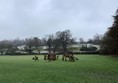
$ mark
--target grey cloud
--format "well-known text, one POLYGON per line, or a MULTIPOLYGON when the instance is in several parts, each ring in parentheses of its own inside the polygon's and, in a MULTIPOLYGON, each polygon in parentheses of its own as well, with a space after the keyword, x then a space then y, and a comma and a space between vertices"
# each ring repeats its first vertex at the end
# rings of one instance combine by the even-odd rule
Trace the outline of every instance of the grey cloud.
POLYGON ((57 31, 68 29, 70 29, 75 37, 82 37, 86 39, 87 39, 93 36, 95 33, 102 34, 107 30, 107 27, 111 26, 113 19, 112 20, 112 15, 114 14, 117 7, 117 0, 73 0, 0 0, 0 30, 1 28, 0 35, 0 39, 12 39, 18 37, 22 38, 34 36, 42 37, 47 34, 55 33, 57 31))

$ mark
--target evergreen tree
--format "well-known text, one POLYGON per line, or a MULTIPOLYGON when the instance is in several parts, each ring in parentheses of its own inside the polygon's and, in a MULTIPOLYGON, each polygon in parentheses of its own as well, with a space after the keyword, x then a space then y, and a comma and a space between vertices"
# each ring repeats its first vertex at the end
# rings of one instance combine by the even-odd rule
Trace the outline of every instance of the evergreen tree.
POLYGON ((117 55, 118 53, 118 8, 114 17, 113 15, 114 20, 113 24, 108 30, 105 34, 102 41, 101 49, 103 53, 109 54, 113 54, 117 55))

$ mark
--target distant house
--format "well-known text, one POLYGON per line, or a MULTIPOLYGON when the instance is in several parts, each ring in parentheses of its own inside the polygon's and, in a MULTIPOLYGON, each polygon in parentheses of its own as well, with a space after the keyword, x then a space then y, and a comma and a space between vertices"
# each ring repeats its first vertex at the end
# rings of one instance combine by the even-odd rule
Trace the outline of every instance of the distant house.
POLYGON ((16 47, 20 50, 25 50, 26 45, 23 45, 21 46, 16 47))
POLYGON ((48 53, 47 49, 49 48, 46 46, 40 46, 41 50, 40 51, 41 54, 46 53, 48 53))

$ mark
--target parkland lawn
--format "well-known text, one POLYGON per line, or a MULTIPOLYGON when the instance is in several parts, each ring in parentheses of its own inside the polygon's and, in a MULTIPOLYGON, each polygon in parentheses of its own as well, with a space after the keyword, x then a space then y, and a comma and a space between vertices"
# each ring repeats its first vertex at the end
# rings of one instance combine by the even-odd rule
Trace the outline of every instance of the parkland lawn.
POLYGON ((33 61, 32 58, 34 56, 0 56, 0 83, 118 83, 118 58, 108 57, 108 56, 90 55, 75 55, 77 56, 74 56, 79 58, 79 61, 73 62, 66 62, 61 60, 61 56, 60 55, 59 60, 50 62, 43 60, 43 56, 39 55, 39 61, 33 61))

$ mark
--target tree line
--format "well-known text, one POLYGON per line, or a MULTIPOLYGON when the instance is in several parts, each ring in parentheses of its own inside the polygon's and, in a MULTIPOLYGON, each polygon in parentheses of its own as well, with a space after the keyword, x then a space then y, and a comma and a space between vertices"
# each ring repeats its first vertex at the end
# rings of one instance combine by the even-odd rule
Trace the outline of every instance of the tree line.
POLYGON ((47 46, 47 51, 50 52, 52 51, 55 52, 58 50, 59 51, 66 51, 68 50, 68 46, 77 42, 75 40, 72 36, 72 32, 71 34, 70 30, 66 30, 64 31, 59 31, 54 34, 51 34, 47 35, 41 39, 37 37, 33 37, 24 39, 19 40, 21 39, 9 40, 4 40, 0 41, 0 53, 2 54, 6 53, 4 54, 16 54, 16 53, 19 49, 18 50, 18 46, 24 46, 24 50, 21 50, 28 53, 26 54, 32 54, 34 50, 38 52, 39 54, 41 49, 40 47, 43 46, 47 46))
MULTIPOLYGON (((63 52, 68 50, 72 50, 68 47, 74 44, 77 44, 76 38, 73 37, 71 31, 69 30, 65 30, 63 31, 58 31, 54 34, 51 34, 47 35, 41 39, 37 37, 33 37, 24 39, 5 40, 0 41, 0 54, 15 54, 19 51, 18 46, 25 46, 23 47, 25 48, 20 50, 28 53, 26 54, 32 54, 34 50, 38 52, 36 53, 40 53, 41 48, 42 50, 41 46, 47 46, 47 51, 49 52, 53 51, 54 52, 58 51, 59 52, 63 52)), ((84 43, 90 43, 98 45, 100 45, 100 49, 99 53, 103 54, 112 55, 116 55, 117 57, 118 53, 118 8, 117 10, 114 16, 113 15, 114 21, 111 27, 109 27, 107 31, 106 31, 104 35, 101 35, 97 34, 91 39, 86 40, 88 41, 84 41, 84 39, 83 38, 79 38, 79 43, 83 44, 84 43)), ((96 48, 87 48, 87 45, 86 47, 82 47, 81 51, 82 50, 86 50, 88 51, 94 49, 96 48)))
MULTIPOLYGON (((71 45, 76 44, 78 44, 78 40, 77 42, 76 38, 73 37, 71 31, 69 30, 65 30, 63 31, 58 31, 54 34, 51 34, 47 35, 41 39, 37 37, 34 37, 22 39, 6 40, 4 40, 0 41, 0 53, 1 55, 6 54, 12 54, 10 55, 16 54, 20 54, 19 50, 20 51, 25 52, 27 54, 33 54, 35 50, 38 53, 36 54, 40 54, 40 51, 43 49, 40 47, 44 46, 48 46, 47 47, 46 51, 51 52, 57 52, 57 51, 61 53, 72 49, 71 47, 70 49, 71 45), (23 47, 21 46, 23 46, 24 49, 18 49, 19 46, 23 47)), ((82 38, 79 39, 79 43, 84 44, 82 43, 86 43, 101 44, 99 43, 100 41, 100 35, 96 34, 93 39, 89 39, 88 41, 84 41, 84 39, 82 38)), ((85 50, 85 47, 84 47, 84 51, 86 51, 86 49, 88 49, 87 47, 85 50)))

